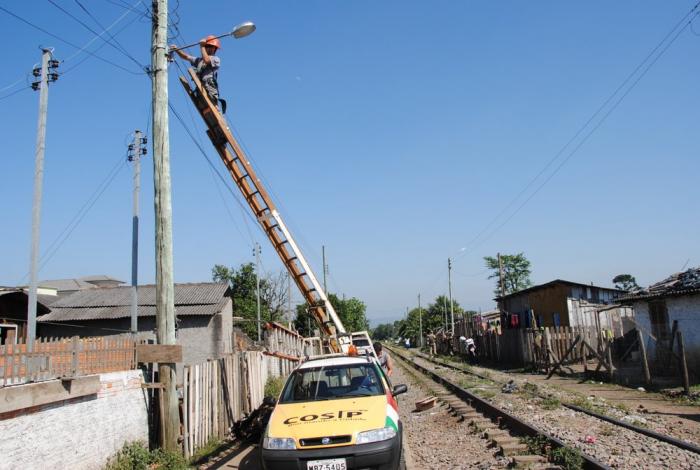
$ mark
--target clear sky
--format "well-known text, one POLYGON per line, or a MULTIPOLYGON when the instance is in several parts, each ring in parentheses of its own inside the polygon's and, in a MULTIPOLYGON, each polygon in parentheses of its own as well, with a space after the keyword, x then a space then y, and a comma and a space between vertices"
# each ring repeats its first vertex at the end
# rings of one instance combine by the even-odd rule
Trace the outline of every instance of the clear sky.
MULTIPOLYGON (((645 286, 700 260, 698 256, 698 128, 700 124, 700 22, 685 30, 578 151, 547 181, 567 153, 545 166, 694 4, 690 1, 345 1, 170 1, 181 44, 230 30, 237 23, 252 19, 259 29, 247 39, 223 39, 220 87, 229 104, 228 116, 320 277, 322 244, 327 247, 330 291, 364 299, 373 322, 399 318, 421 293, 425 302, 447 291, 447 257, 454 257, 453 295, 464 307, 491 309, 493 281, 487 279, 482 256, 523 251, 532 262, 532 282, 541 283, 557 278, 608 285, 615 274, 631 273, 645 286), (489 225, 544 167, 545 172, 495 222, 489 225)), ((5 46, 0 93, 3 151, 0 193, 3 203, 0 286, 27 283, 38 93, 26 89, 27 75, 40 58, 39 46, 53 46, 65 74, 50 88, 41 237, 42 252, 62 242, 41 269, 40 279, 106 274, 130 281, 131 167, 125 162, 126 146, 134 129, 149 129, 150 82, 135 63, 149 64, 150 20, 142 16, 143 3, 129 0, 65 0, 57 4, 98 32, 102 30, 81 5, 105 28, 123 16, 110 30, 136 62, 97 38, 87 49, 136 75, 90 56, 0 11, 0 39, 5 46), (115 168, 119 170, 98 199, 91 197, 115 168)), ((252 243, 259 240, 267 272, 282 268, 266 239, 212 170, 175 118, 171 115, 175 281, 207 281, 213 264, 235 265, 252 260, 252 243)), ((3 7, 73 44, 83 47, 96 36, 49 2, 6 2, 3 7)), ((154 281, 152 160, 150 148, 142 168, 140 281, 154 281)), ((177 81, 178 69, 170 67, 170 98, 222 174, 224 169, 177 81)))

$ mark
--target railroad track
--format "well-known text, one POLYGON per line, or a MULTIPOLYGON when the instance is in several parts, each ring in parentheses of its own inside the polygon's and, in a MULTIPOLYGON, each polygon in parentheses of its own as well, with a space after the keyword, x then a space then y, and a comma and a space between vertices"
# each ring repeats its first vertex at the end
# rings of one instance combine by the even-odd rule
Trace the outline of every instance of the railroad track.
MULTIPOLYGON (((612 417, 565 402, 561 402, 561 405, 574 411, 586 414, 593 417, 630 430, 657 440, 694 453, 700 455, 700 447, 692 443, 664 434, 623 421, 617 419, 612 417)), ((415 354, 422 359, 433 363, 437 365, 455 370, 465 374, 474 376, 484 380, 490 380, 502 386, 507 383, 501 382, 464 368, 457 364, 431 357, 423 353, 415 354)), ((546 398, 543 394, 535 394, 541 398, 546 398)))
POLYGON ((490 440, 493 446, 498 447, 503 455, 511 459, 512 465, 522 468, 566 468, 549 462, 559 456, 566 461, 566 454, 570 457, 578 455, 582 460, 582 469, 607 469, 611 468, 597 460, 576 450, 557 438, 497 407, 475 394, 431 370, 416 363, 409 357, 391 347, 387 347, 393 354, 398 364, 405 368, 412 367, 435 383, 430 383, 413 374, 439 401, 448 407, 452 414, 466 421, 476 430, 482 432, 482 436, 490 440), (534 438, 533 442, 541 442, 546 455, 528 453, 528 446, 521 442, 523 437, 534 438))
POLYGON ((558 403, 555 409, 542 407, 542 395, 535 398, 535 394, 501 394, 501 387, 504 383, 444 361, 430 358, 420 353, 414 358, 395 348, 388 348, 413 368, 441 383, 459 397, 470 401, 475 408, 496 423, 525 436, 533 436, 535 432, 545 437, 555 450, 559 446, 578 449, 584 459, 584 468, 607 468, 606 464, 616 467, 633 468, 700 468, 700 458, 695 445, 605 416, 573 405, 558 403), (593 443, 583 443, 589 434, 598 436, 593 443), (480 390, 487 383, 494 391, 480 390), (481 397, 469 390, 485 395, 481 397))

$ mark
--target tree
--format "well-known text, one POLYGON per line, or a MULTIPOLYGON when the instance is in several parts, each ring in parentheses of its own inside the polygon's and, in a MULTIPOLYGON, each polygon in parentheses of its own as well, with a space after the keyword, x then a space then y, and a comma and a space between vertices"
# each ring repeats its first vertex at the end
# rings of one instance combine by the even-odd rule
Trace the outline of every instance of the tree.
MULTIPOLYGON (((242 317, 246 320, 240 325, 242 330, 253 339, 257 339, 257 297, 256 293, 257 285, 254 263, 241 264, 238 269, 216 264, 212 270, 212 277, 215 282, 228 282, 230 289, 234 316, 242 317)), ((280 274, 261 277, 260 284, 261 321, 279 321, 284 319, 284 306, 287 301, 287 290, 285 284, 285 272, 278 273, 280 274)))
POLYGON ((634 290, 639 287, 636 281, 635 277, 629 274, 620 274, 615 276, 612 281, 617 289, 628 291, 634 290))
MULTIPOLYGON (((354 297, 347 299, 339 299, 337 295, 330 293, 328 298, 343 324, 347 332, 369 330, 369 324, 366 317, 366 305, 360 300, 354 297)), ((297 305, 297 317, 295 321, 295 327, 303 336, 313 336, 314 330, 318 328, 316 321, 309 312, 308 303, 297 305)))
MULTIPOLYGON (((504 289, 504 294, 507 295, 529 287, 532 285, 529 277, 531 273, 530 266, 530 262, 525 256, 523 252, 513 255, 501 255, 501 261, 503 265, 504 289)), ((484 258, 487 268, 494 272, 487 278, 491 279, 496 278, 496 288, 494 292, 497 297, 501 296, 500 280, 499 275, 499 265, 498 258, 487 256, 484 258)))
MULTIPOLYGON (((417 307, 409 311, 407 317, 394 323, 394 329, 395 335, 404 338, 411 338, 414 345, 420 335, 421 325, 424 338, 430 330, 434 331, 445 326, 447 320, 447 330, 451 328, 450 306, 449 299, 442 294, 426 307, 419 310, 417 307)), ((453 299, 453 308, 455 319, 464 312, 458 302, 453 299)))
POLYGON ((380 324, 376 326, 372 332, 372 339, 378 341, 386 340, 394 337, 394 325, 390 323, 386 323, 384 324, 380 324))

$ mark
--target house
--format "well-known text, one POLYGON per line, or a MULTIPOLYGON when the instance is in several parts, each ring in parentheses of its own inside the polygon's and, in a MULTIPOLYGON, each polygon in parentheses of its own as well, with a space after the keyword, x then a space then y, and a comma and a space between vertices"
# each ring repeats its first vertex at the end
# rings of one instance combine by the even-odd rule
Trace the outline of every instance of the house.
POLYGON ((495 299, 502 313, 501 325, 505 328, 520 328, 562 326, 580 326, 611 329, 615 336, 620 336, 633 328, 632 313, 630 308, 611 305, 626 291, 564 280, 557 279, 552 281, 515 292, 495 299))
MULTIPOLYGON (((23 340, 26 336, 27 326, 28 302, 28 295, 26 291, 20 288, 8 287, 0 287, 0 344, 16 343, 19 338, 23 340)), ((47 314, 50 310, 47 305, 54 299, 49 295, 45 295, 40 292, 37 297, 37 316, 47 314)))
MULTIPOLYGON (((677 330, 682 332, 688 365, 691 369, 700 370, 700 266, 683 272, 673 274, 665 279, 646 288, 633 291, 618 300, 633 307, 638 326, 644 336, 649 357, 664 361, 666 353, 665 349, 671 345, 673 324, 677 322, 677 330)), ((678 342, 674 341, 676 351, 678 342)))
MULTIPOLYGON (((227 283, 192 283, 175 285, 176 339, 183 349, 183 363, 187 365, 221 357, 232 351, 232 301, 227 283)), ((130 333, 131 286, 95 287, 76 291, 55 301, 50 307, 50 312, 38 317, 38 332, 42 337, 100 336, 130 333)), ((140 338, 155 339, 156 320, 155 285, 143 285, 138 287, 138 330, 140 338)))

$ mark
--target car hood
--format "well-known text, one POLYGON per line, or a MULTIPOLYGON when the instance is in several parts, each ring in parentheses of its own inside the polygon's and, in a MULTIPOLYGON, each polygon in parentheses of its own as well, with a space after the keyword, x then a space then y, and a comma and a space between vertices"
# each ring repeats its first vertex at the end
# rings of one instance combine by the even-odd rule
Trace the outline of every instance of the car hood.
POLYGON ((278 404, 270 418, 268 430, 268 436, 294 438, 299 448, 299 439, 304 439, 351 435, 351 444, 355 441, 358 432, 385 427, 387 412, 387 399, 386 394, 368 397, 359 397, 298 403, 278 404))

